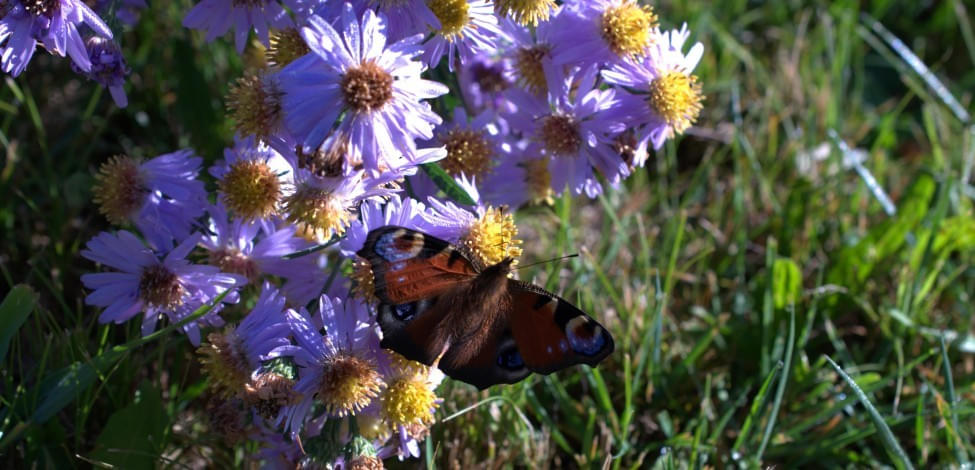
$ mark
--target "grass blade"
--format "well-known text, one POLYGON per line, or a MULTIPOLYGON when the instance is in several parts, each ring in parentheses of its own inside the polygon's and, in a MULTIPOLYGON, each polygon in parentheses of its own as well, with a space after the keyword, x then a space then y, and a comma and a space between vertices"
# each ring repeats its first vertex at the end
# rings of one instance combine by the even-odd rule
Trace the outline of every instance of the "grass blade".
POLYGON ((955 390, 953 377, 944 336, 940 336, 940 345, 945 379, 946 395, 948 399, 948 407, 950 411, 950 418, 952 422, 952 426, 956 434, 956 438, 952 444, 955 449, 956 457, 960 465, 968 461, 968 456, 963 444, 964 438, 960 435, 962 431, 959 426, 957 409, 956 406, 958 402, 955 390))
POLYGON ((826 354, 824 356, 826 360, 849 386, 868 412, 874 425, 881 436, 884 443, 894 456, 898 459, 896 463, 898 467, 910 470, 914 468, 905 452, 896 440, 892 432, 883 417, 870 401, 868 397, 848 374, 826 354))
POLYGON ((787 384, 791 367, 795 341, 795 310, 794 305, 789 307, 789 330, 786 349, 784 359, 784 366, 781 378, 778 380, 776 392, 772 407, 762 440, 758 450, 755 455, 755 460, 760 462, 763 454, 771 437, 787 384))
POLYGON ((0 363, 4 360, 9 347, 9 343, 34 309, 38 298, 37 294, 28 285, 17 285, 9 292, 0 305, 0 363))
POLYGON ((751 428, 753 424, 759 417, 761 411, 764 407, 765 401, 772 383, 783 368, 783 362, 778 362, 767 375, 752 404, 749 414, 744 423, 741 431, 733 446, 733 452, 740 452, 741 448, 749 434, 751 428))

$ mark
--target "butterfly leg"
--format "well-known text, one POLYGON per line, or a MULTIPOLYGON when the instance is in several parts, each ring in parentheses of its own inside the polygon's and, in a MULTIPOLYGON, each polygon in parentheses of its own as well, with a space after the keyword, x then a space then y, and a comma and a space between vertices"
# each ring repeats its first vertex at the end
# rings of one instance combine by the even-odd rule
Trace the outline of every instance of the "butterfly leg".
POLYGON ((437 369, 441 360, 446 353, 449 349, 451 344, 451 340, 449 336, 444 344, 444 345, 440 353, 436 357, 431 366, 437 369))

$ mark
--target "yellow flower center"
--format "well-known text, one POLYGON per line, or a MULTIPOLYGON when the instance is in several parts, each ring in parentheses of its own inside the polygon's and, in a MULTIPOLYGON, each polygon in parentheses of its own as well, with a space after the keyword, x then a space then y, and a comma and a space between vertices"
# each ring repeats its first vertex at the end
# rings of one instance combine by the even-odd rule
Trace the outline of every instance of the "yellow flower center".
POLYGON ((142 206, 148 194, 145 179, 141 172, 138 163, 126 156, 114 156, 100 167, 99 171, 95 176, 95 183, 93 189, 94 201, 98 206, 101 213, 113 224, 122 224, 135 214, 142 206))
POLYGON ((259 138, 265 139, 273 133, 279 127, 282 116, 282 106, 281 101, 284 94, 277 81, 273 76, 258 72, 239 78, 230 88, 226 97, 228 111, 235 123, 235 129, 245 136, 253 135, 259 138))
POLYGON ((406 375, 396 379, 388 385, 381 397, 381 408, 383 416, 393 426, 408 426, 412 424, 428 424, 433 422, 434 411, 437 406, 436 396, 422 377, 414 375, 406 375))
POLYGON ((525 173, 525 181, 533 202, 540 203, 545 202, 549 203, 553 202, 553 197, 554 193, 551 187, 551 175, 548 169, 548 159, 544 158, 534 158, 523 162, 522 161, 521 165, 525 173))
POLYGON ((330 191, 306 185, 300 187, 291 195, 285 198, 283 203, 284 209, 288 221, 296 225, 299 235, 310 240, 324 241, 331 237, 332 233, 343 234, 352 219, 351 208, 345 206, 344 202, 330 191))
POLYGON ((460 239, 460 243, 466 247, 467 251, 488 266, 498 263, 508 257, 517 259, 522 253, 520 246, 522 241, 514 238, 518 234, 512 213, 505 213, 501 210, 489 206, 482 217, 473 223, 466 234, 460 239))
POLYGON ((428 0, 428 6, 441 23, 441 27, 440 34, 451 41, 456 37, 461 36, 463 28, 468 25, 469 21, 468 5, 467 0, 428 0))
POLYGON ((353 295, 371 304, 379 302, 375 294, 374 275, 370 263, 364 259, 357 256, 353 261, 352 272, 350 276, 352 283, 351 291, 353 295))
POLYGON ((141 274, 139 285, 139 294, 141 299, 150 306, 169 309, 175 308, 182 304, 185 291, 177 275, 162 265, 154 265, 145 268, 141 274))
POLYGON ((582 138, 580 134, 578 124, 574 118, 570 116, 557 114, 544 117, 539 131, 540 138, 546 149, 556 156, 572 156, 577 153, 582 143, 582 138))
POLYGON ((494 152, 490 143, 486 137, 484 131, 465 129, 453 129, 441 136, 440 141, 447 149, 447 156, 441 164, 450 175, 456 176, 462 173, 470 177, 480 177, 489 170, 494 152))
POLYGON ((261 160, 242 159, 233 163, 218 185, 222 193, 223 201, 227 207, 241 217, 247 219, 265 217, 274 213, 280 197, 281 185, 278 177, 266 162, 261 160))
POLYGON ((256 279, 259 273, 258 267, 255 261, 249 258, 237 249, 233 248, 227 248, 211 251, 208 256, 209 264, 219 267, 222 271, 228 273, 239 274, 246 277, 252 281, 256 279))
POLYGON ((271 35, 270 40, 270 46, 267 52, 268 64, 274 67, 282 68, 311 51, 297 29, 293 28, 287 28, 271 35))
POLYGON ((369 112, 381 108, 393 98, 393 76, 373 61, 368 61, 346 71, 341 80, 340 85, 346 105, 353 110, 359 112, 369 112))
POLYGON ((229 327, 222 333, 210 333, 207 337, 208 342, 200 346, 196 352, 201 355, 199 360, 205 374, 210 380, 210 384, 220 396, 231 398, 242 392, 250 377, 250 368, 245 357, 240 350, 239 339, 236 334, 234 327, 229 327))
POLYGON ((374 364, 367 360, 350 354, 339 354, 324 364, 323 369, 322 381, 318 391, 318 399, 322 401, 326 409, 330 414, 341 417, 357 412, 371 403, 381 389, 383 382, 374 364))
POLYGON ((638 58, 645 55, 645 49, 651 44, 652 36, 652 29, 657 26, 657 17, 649 6, 640 7, 634 0, 626 0, 621 4, 607 9, 602 15, 600 23, 601 35, 614 53, 622 57, 638 58))
POLYGON ((691 126, 696 120, 702 108, 701 103, 703 99, 700 86, 695 75, 688 75, 678 71, 671 71, 657 77, 650 84, 649 103, 653 110, 677 133, 681 133, 691 126))
POLYGON ((282 408, 294 402, 297 396, 293 391, 295 381, 274 372, 264 372, 244 385, 243 398, 245 403, 256 410, 263 417, 269 420, 274 419, 279 413, 282 408))
POLYGON ((498 14, 507 16, 524 26, 537 26, 539 22, 543 22, 548 20, 551 12, 556 6, 555 0, 496 0, 495 5, 495 10, 498 14))
POLYGON ((550 54, 551 48, 546 45, 534 45, 536 46, 522 48, 517 51, 515 57, 515 67, 518 72, 518 83, 530 92, 537 95, 546 92, 547 88, 547 84, 542 62, 543 58, 550 54))

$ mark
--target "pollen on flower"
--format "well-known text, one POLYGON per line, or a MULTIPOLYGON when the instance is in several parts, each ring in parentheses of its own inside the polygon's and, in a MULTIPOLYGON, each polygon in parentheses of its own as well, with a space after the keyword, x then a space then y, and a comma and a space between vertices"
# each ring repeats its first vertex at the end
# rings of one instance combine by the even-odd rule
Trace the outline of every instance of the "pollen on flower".
POLYGON ((392 435, 392 431, 388 425, 382 419, 378 414, 368 413, 355 415, 356 420, 359 430, 361 436, 367 439, 383 442, 387 440, 392 435))
POLYGON ((309 53, 310 49, 296 28, 287 28, 276 32, 270 36, 270 45, 267 51, 267 61, 270 66, 278 68, 282 68, 299 58, 309 53))
POLYGON ((462 36, 464 27, 468 25, 469 21, 468 5, 467 0, 431 0, 428 3, 430 9, 441 23, 441 27, 440 34, 448 40, 453 40, 462 36))
POLYGON ((185 291, 177 275, 164 266, 157 264, 145 268, 141 273, 139 285, 139 296, 147 305, 159 308, 175 308, 182 304, 185 291))
POLYGON ((520 85, 530 92, 536 94, 543 94, 547 89, 547 83, 542 63, 542 60, 551 53, 551 48, 546 45, 537 45, 529 47, 519 48, 515 55, 515 67, 518 73, 517 80, 520 85))
POLYGON ((51 17, 55 11, 61 7, 61 0, 23 0, 21 3, 28 12, 36 16, 44 15, 45 16, 51 17))
POLYGON ((436 396, 424 376, 416 374, 405 374, 398 377, 387 385, 381 396, 381 410, 384 418, 392 427, 409 426, 415 424, 428 425, 432 423, 434 418, 434 411, 438 405, 436 400, 436 396))
POLYGON ((644 57, 646 48, 652 44, 652 31, 657 25, 657 17, 649 6, 640 7, 634 0, 624 0, 621 4, 608 8, 602 15, 600 22, 602 36, 614 53, 622 57, 637 58, 644 57))
POLYGON ((228 111, 235 123, 236 130, 245 136, 252 135, 264 139, 273 134, 275 130, 280 124, 282 116, 282 99, 284 95, 276 78, 272 75, 262 72, 256 72, 237 79, 236 83, 231 86, 226 97, 228 111))
POLYGON ((519 165, 524 169, 524 179, 530 195, 533 202, 540 203, 552 203, 553 199, 554 193, 551 187, 551 174, 548 169, 548 159, 542 158, 533 158, 523 162, 519 165))
POLYGON ((492 265, 500 262, 506 258, 512 258, 517 259, 522 253, 520 246, 522 241, 515 238, 518 232, 512 214, 494 207, 488 206, 481 217, 472 224, 465 235, 461 237, 460 242, 467 250, 471 254, 476 257, 486 265, 492 265))
POLYGON ((379 301, 375 294, 374 275, 370 263, 366 260, 360 257, 356 256, 353 262, 352 272, 350 276, 352 283, 351 291, 352 295, 363 300, 367 303, 373 304, 379 301))
POLYGON ((357 67, 351 68, 345 72, 340 82, 340 88, 343 94, 346 105, 358 112, 368 112, 381 108, 393 98, 393 85, 394 79, 391 74, 378 65, 373 61, 365 61, 357 67))
POLYGON ((276 209, 281 194, 281 185, 277 175, 265 161, 249 159, 242 159, 233 163, 219 184, 223 197, 223 201, 227 207, 245 219, 261 218, 272 214, 276 209))
POLYGON ((485 174, 490 168, 494 152, 491 144, 485 136, 485 131, 481 130, 463 129, 458 128, 451 130, 440 136, 439 140, 445 147, 447 151, 447 156, 441 163, 442 167, 452 176, 456 176, 462 173, 470 177, 479 177, 485 174))
POLYGON ((243 399, 246 404, 252 407, 263 417, 267 419, 272 419, 277 416, 282 408, 293 403, 297 397, 293 390, 295 381, 274 372, 263 372, 245 384, 243 394, 243 399))
POLYGON ((554 0, 496 0, 495 5, 495 11, 500 15, 508 16, 523 26, 537 26, 539 22, 548 21, 552 10, 557 6, 554 0))
POLYGON ((99 171, 95 176, 95 183, 93 187, 94 200, 102 214, 113 224, 122 224, 132 216, 142 207, 149 192, 146 187, 145 178, 141 172, 138 163, 128 156, 114 156, 100 167, 99 171))
POLYGON ((374 456, 360 455, 348 460, 347 466, 349 470, 382 470, 384 467, 382 460, 374 456))
POLYGON ((292 194, 284 198, 283 205, 287 220, 296 225, 299 235, 310 240, 324 240, 330 237, 332 233, 342 234, 350 223, 353 215, 342 199, 338 197, 331 191, 309 185, 302 185, 292 194))
POLYGON ((344 135, 339 135, 314 151, 315 152, 306 152, 300 144, 295 148, 299 167, 303 168, 320 177, 337 177, 342 176, 347 164, 353 168, 362 161, 350 159, 348 137, 344 135))
POLYGON ((229 327, 222 333, 214 332, 207 336, 208 342, 202 345, 197 349, 197 353, 201 356, 199 360, 205 374, 210 380, 210 384, 220 396, 231 397, 243 392, 245 384, 249 381, 250 372, 246 359, 240 350, 240 341, 233 327, 229 327))
POLYGON ((221 271, 241 275, 252 281, 256 279, 259 273, 259 269, 255 261, 244 254, 239 250, 234 248, 223 248, 208 252, 209 264, 219 267, 221 271))
POLYGON ((571 156, 577 152, 582 144, 582 139, 577 121, 571 116, 556 114, 544 117, 539 130, 540 139, 546 149, 556 156, 571 156))
POLYGON ((321 400, 330 415, 342 417, 359 411, 371 403, 378 394, 382 387, 383 381, 374 364, 370 361, 351 354, 340 353, 330 359, 323 365, 322 378, 317 397, 321 400))
POLYGON ((700 85, 697 81, 696 76, 686 74, 679 71, 671 71, 660 75, 651 81, 649 88, 649 104, 658 115, 663 118, 675 133, 682 133, 695 122, 702 108, 701 103, 703 99, 700 85))

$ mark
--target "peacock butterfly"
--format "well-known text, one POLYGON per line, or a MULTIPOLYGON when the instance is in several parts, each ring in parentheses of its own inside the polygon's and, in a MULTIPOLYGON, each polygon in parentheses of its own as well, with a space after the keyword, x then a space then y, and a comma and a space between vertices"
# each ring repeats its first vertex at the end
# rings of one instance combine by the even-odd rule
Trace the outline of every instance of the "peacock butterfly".
POLYGON ((430 365, 439 360, 438 366, 446 375, 483 389, 495 384, 519 382, 532 372, 548 374, 576 364, 596 365, 614 350, 614 341, 606 329, 575 306, 538 286, 509 278, 513 260, 509 258, 486 267, 446 241, 403 227, 385 226, 370 231, 363 247, 356 253, 370 262, 373 272, 376 296, 380 301, 377 311, 377 319, 383 332, 382 347, 393 350, 407 358, 430 365))

